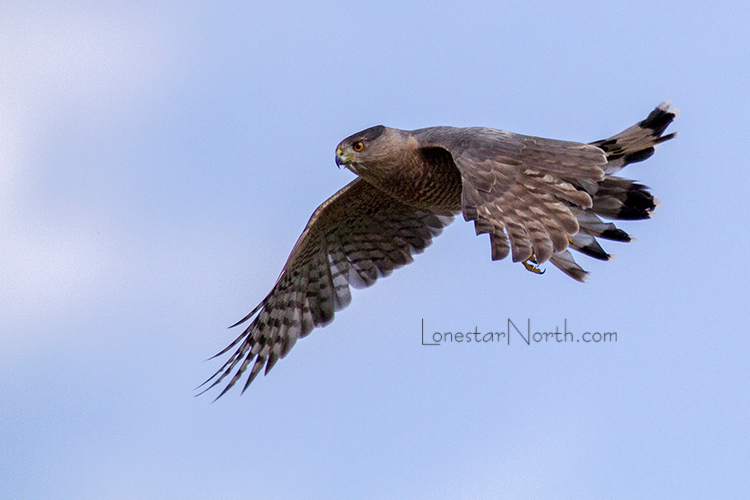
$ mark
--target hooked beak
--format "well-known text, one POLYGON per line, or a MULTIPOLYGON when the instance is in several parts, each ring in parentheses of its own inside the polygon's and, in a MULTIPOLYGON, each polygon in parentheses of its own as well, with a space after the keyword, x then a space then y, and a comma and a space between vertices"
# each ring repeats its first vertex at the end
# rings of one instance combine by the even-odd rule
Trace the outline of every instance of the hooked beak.
POLYGON ((351 162, 352 158, 343 154, 342 148, 338 148, 336 151, 336 163, 339 169, 343 166, 347 166, 349 162, 351 162))

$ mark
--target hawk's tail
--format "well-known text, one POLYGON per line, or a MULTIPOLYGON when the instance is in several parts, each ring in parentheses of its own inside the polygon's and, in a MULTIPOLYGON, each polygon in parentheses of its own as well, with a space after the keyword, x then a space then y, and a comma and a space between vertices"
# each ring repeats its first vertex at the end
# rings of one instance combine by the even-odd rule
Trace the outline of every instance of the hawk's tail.
MULTIPOLYGON (((642 161, 653 155, 658 145, 676 136, 676 132, 662 135, 670 124, 679 114, 679 110, 672 108, 670 101, 665 101, 652 111, 647 118, 620 133, 609 138, 591 143, 604 151, 607 156, 607 164, 603 167, 606 177, 598 182, 576 182, 577 189, 585 191, 592 197, 593 205, 591 209, 571 208, 579 223, 579 232, 571 238, 570 247, 582 253, 601 260, 609 260, 613 257, 603 250, 596 238, 627 242, 633 239, 624 231, 616 227, 613 223, 603 221, 600 217, 619 220, 638 220, 650 218, 652 213, 660 204, 659 200, 649 192, 648 187, 631 180, 615 176, 625 165, 642 161)), ((568 250, 553 256, 550 261, 568 275, 582 282, 588 274, 575 261, 568 250)))
POLYGON ((628 164, 642 161, 654 154, 657 145, 676 136, 678 132, 662 135, 671 122, 679 115, 679 110, 671 107, 672 102, 668 100, 663 102, 649 114, 647 118, 618 134, 607 139, 589 143, 598 147, 606 153, 608 162, 604 168, 606 175, 611 175, 616 173, 628 164))

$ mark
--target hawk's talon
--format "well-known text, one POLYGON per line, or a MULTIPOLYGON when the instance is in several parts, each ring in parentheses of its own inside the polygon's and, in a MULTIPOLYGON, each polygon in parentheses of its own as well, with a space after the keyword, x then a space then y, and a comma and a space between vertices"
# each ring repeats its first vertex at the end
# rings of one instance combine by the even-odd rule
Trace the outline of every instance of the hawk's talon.
POLYGON ((535 274, 541 275, 545 273, 547 269, 541 269, 538 264, 536 257, 533 253, 530 258, 521 262, 527 270, 535 274))

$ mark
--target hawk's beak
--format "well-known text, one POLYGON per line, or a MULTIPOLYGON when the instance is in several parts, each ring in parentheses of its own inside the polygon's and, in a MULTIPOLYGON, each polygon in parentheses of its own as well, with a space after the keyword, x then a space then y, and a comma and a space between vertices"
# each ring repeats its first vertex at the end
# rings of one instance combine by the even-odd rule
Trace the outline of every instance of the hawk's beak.
POLYGON ((347 166, 347 165, 352 159, 353 158, 343 155, 343 152, 341 148, 336 149, 336 163, 339 168, 343 166, 347 166))

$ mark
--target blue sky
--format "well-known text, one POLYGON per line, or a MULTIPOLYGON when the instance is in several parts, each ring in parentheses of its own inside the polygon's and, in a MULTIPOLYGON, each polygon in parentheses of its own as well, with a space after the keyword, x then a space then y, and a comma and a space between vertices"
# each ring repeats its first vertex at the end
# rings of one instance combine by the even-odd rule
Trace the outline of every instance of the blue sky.
POLYGON ((295 498, 516 499, 746 498, 750 489, 748 286, 748 174, 750 16, 745 2, 533 2, 296 2, 132 3, 8 1, 0 6, 0 449, 0 488, 3 498, 295 498), (646 162, 628 167, 624 173, 649 185, 664 203, 652 220, 621 224, 639 240, 630 244, 606 243, 618 260, 606 263, 577 259, 593 276, 582 286, 552 268, 540 278, 507 261, 491 262, 488 240, 459 218, 422 256, 370 289, 353 291, 353 302, 332 324, 302 339, 268 376, 258 378, 242 398, 236 390, 211 405, 212 395, 195 398, 193 388, 219 368, 218 360, 203 362, 237 335, 225 328, 246 314, 269 290, 313 209, 353 177, 334 165, 334 148, 342 138, 377 123, 407 129, 436 125, 489 126, 526 134, 589 142, 629 127, 667 97, 683 112, 672 128, 681 133, 646 162), (617 343, 462 344, 422 347, 421 320, 427 332, 504 330, 508 320, 540 330, 617 331, 617 343))

